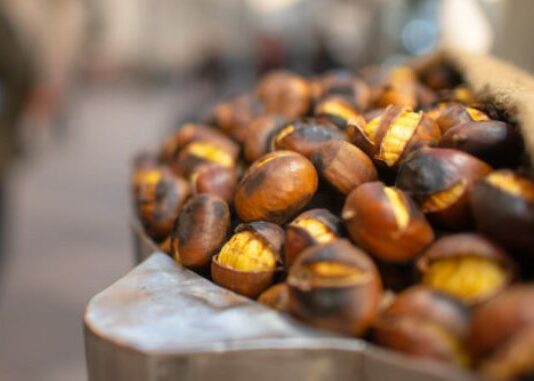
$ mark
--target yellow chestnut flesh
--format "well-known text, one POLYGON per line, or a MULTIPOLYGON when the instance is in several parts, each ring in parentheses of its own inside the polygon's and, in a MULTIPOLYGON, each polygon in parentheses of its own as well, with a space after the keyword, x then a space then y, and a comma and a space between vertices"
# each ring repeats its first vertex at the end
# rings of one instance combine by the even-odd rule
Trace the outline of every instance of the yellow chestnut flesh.
POLYGON ((421 208, 424 213, 430 213, 442 210, 452 205, 460 199, 466 190, 466 183, 463 181, 461 181, 456 184, 445 190, 436 193, 424 200, 421 204, 421 208))
POLYGON ((336 238, 336 236, 327 225, 315 218, 306 218, 295 221, 295 225, 303 228, 312 236, 313 236, 318 243, 324 243, 329 242, 336 238))
POLYGON ((222 248, 218 256, 218 261, 220 264, 233 269, 243 271, 261 271, 274 269, 276 265, 276 257, 267 244, 257 235, 253 232, 249 231, 243 231, 234 235, 222 248))
POLYGON ((534 183, 531 181, 516 175, 512 172, 498 171, 499 172, 494 172, 486 177, 485 181, 491 184, 497 188, 516 197, 521 197, 526 199, 530 202, 534 203, 534 183))
POLYGON ((384 192, 390 203, 398 226, 398 230, 403 230, 408 225, 410 218, 407 206, 401 196, 398 190, 397 190, 392 187, 385 187, 384 192))
POLYGON ((217 146, 208 142, 200 141, 191 143, 187 148, 187 150, 191 155, 199 157, 215 163, 225 167, 231 167, 235 164, 232 156, 217 146))
POLYGON ((408 142, 414 133, 420 122, 423 113, 417 113, 405 110, 392 121, 388 130, 382 141, 378 158, 386 162, 389 167, 396 163, 403 152, 408 142))
POLYGON ((423 283, 428 286, 435 288, 467 302, 474 299, 480 299, 492 294, 498 289, 507 281, 508 275, 505 269, 497 262, 486 258, 465 256, 457 257, 445 258, 431 262, 429 267, 423 278, 423 283))

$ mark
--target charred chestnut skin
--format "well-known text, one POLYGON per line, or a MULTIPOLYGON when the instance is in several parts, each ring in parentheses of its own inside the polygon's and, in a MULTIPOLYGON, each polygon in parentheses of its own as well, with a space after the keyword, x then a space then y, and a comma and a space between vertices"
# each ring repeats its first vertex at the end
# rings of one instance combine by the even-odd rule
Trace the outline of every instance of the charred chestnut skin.
POLYGON ((475 184, 470 196, 470 201, 477 228, 509 248, 520 252, 534 258, 534 181, 528 178, 519 175, 510 170, 499 170, 492 173, 475 184))
POLYGON ((415 203, 410 197, 400 190, 391 187, 387 187, 381 182, 369 182, 360 186, 350 193, 346 200, 342 213, 342 217, 351 239, 377 259, 396 262, 412 260, 427 246, 434 240, 433 229, 415 203))
POLYGON ((289 119, 297 118, 306 115, 310 109, 312 100, 312 89, 310 83, 303 77, 294 73, 284 70, 276 70, 265 75, 261 80, 257 88, 256 95, 263 101, 267 112, 281 115, 289 119))
MULTIPOLYGON (((515 274, 515 266, 505 251, 501 246, 482 235, 474 233, 460 233, 442 237, 429 246, 423 254, 418 260, 416 264, 419 271, 423 276, 428 272, 431 265, 436 262, 443 260, 458 258, 476 258, 493 263, 502 268, 503 277, 502 283, 495 286, 493 290, 482 295, 463 299, 464 303, 471 305, 479 304, 488 300, 495 296, 510 284, 515 274)), ((480 279, 485 274, 476 274, 480 279)), ((452 296, 460 298, 457 294, 452 296)))
MULTIPOLYGON (((275 277, 276 267, 260 270, 241 270, 230 267, 221 262, 219 253, 212 258, 211 269, 211 275, 214 282, 241 295, 252 298, 256 298, 272 284, 275 277)), ((263 221, 256 221, 251 223, 239 225, 235 230, 236 234, 247 231, 251 232, 260 240, 267 245, 274 256, 279 259, 279 253, 284 240, 284 233, 282 228, 275 224, 263 221)), ((234 253, 238 255, 241 253, 234 253)))
POLYGON ((318 187, 318 176, 313 164, 303 156, 295 152, 289 151, 275 151, 264 156, 252 164, 242 178, 237 187, 234 200, 234 205, 237 213, 242 221, 247 222, 262 220, 281 224, 287 221, 306 205, 312 198, 318 187))
POLYGON ((261 115, 265 112, 265 108, 261 101, 253 94, 244 94, 235 97, 216 106, 213 112, 213 118, 217 126, 224 132, 240 143, 245 140, 251 122, 257 117, 261 115))
POLYGON ((381 279, 373 262, 364 252, 351 245, 349 241, 343 239, 339 239, 328 244, 311 246, 301 254, 290 270, 287 280, 289 291, 289 312, 298 318, 316 327, 354 336, 359 336, 366 332, 374 320, 377 314, 382 291, 381 279), (341 274, 330 274, 319 267, 324 265, 346 269, 341 274))
POLYGON ((143 174, 138 174, 135 186, 135 198, 137 211, 143 225, 148 235, 156 241, 164 240, 171 232, 174 224, 185 202, 190 194, 190 187, 186 181, 176 176, 166 167, 161 167, 148 170, 143 170, 143 174))
POLYGON ((289 292, 288 288, 287 283, 283 282, 274 285, 269 288, 262 293, 258 298, 258 302, 281 312, 288 312, 289 296, 289 292))
POLYGON ((339 237, 342 229, 341 220, 327 209, 320 208, 318 209, 311 209, 301 214, 288 224, 286 228, 284 247, 284 264, 287 269, 291 268, 300 253, 310 246, 331 241, 339 237), (315 231, 301 222, 311 220, 315 226, 321 226, 322 228, 320 232, 315 231))
POLYGON ((194 194, 199 194, 206 193, 220 196, 222 198, 229 204, 233 202, 234 193, 238 178, 236 169, 232 167, 230 168, 214 164, 205 164, 202 165, 192 173, 190 180, 192 192, 194 194))
POLYGON ((378 176, 374 164, 365 153, 355 146, 345 141, 333 141, 322 144, 319 148, 312 156, 311 159, 315 166, 319 175, 338 191, 343 194, 347 194, 362 183, 376 180, 378 176))
POLYGON ((436 120, 437 123, 442 133, 444 134, 450 129, 458 125, 471 122, 489 121, 489 116, 482 111, 475 108, 463 105, 458 103, 451 102, 446 104, 446 108, 442 110, 436 120))
POLYGON ((288 150, 297 152, 309 158, 323 143, 334 140, 346 140, 346 135, 333 124, 326 120, 322 120, 311 118, 306 118, 293 121, 277 131, 273 137, 271 143, 273 150, 288 150))
POLYGON ((414 286, 400 293, 388 308, 381 313, 379 317, 373 325, 373 337, 375 342, 382 346, 415 356, 465 366, 469 361, 466 349, 466 343, 469 331, 469 310, 457 300, 436 290, 421 286, 414 286))
POLYGON ((400 166, 395 185, 406 192, 418 202, 422 210, 426 214, 436 223, 442 227, 455 230, 463 229, 472 226, 472 217, 469 205, 469 196, 473 183, 491 172, 492 168, 486 163, 464 152, 452 149, 423 147, 409 155, 400 166), (448 192, 452 194, 446 202, 442 202, 442 195, 448 192))
POLYGON ((276 131, 280 129, 288 123, 287 119, 281 116, 274 114, 266 114, 254 119, 251 123, 245 138, 243 151, 245 159, 249 162, 253 162, 261 157, 271 151, 271 140, 276 131))
POLYGON ((172 254, 174 258, 188 268, 201 271, 205 270, 209 265, 213 256, 217 253, 223 244, 230 228, 230 212, 227 203, 220 197, 209 194, 200 194, 192 197, 186 204, 181 212, 173 231, 171 244, 172 246, 172 254))
POLYGON ((338 95, 329 95, 318 101, 314 108, 314 116, 319 119, 327 119, 343 131, 347 128, 347 124, 349 120, 358 116, 359 114, 355 107, 347 100, 343 97, 338 95))
POLYGON ((198 140, 190 143, 182 149, 172 164, 173 171, 184 178, 189 178, 200 167, 207 164, 216 164, 230 168, 235 167, 235 159, 231 154, 221 147, 208 141, 202 141, 198 140), (216 153, 216 157, 210 157, 208 153, 198 152, 199 146, 201 150, 206 150, 209 152, 216 153))

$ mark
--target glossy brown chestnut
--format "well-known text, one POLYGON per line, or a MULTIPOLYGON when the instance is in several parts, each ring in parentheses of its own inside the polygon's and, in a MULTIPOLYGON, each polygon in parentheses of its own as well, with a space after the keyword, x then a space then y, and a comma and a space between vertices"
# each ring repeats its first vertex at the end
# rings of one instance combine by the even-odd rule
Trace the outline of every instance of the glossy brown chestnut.
POLYGON ((508 247, 517 250, 522 254, 534 256, 534 181, 508 170, 500 170, 493 172, 475 184, 471 193, 470 201, 477 228, 508 247))
POLYGON ((290 151, 275 151, 264 156, 252 164, 242 178, 237 187, 234 200, 236 211, 241 220, 246 222, 261 220, 278 223, 284 223, 305 206, 312 198, 318 187, 318 177, 315 169, 310 161, 298 153, 290 151))
POLYGON ((482 235, 471 233, 462 233, 442 237, 431 245, 417 262, 417 267, 422 275, 422 283, 428 286, 439 290, 457 298, 467 304, 471 305, 483 302, 493 297, 509 285, 514 275, 514 267, 503 248, 482 235))
POLYGON ((345 141, 333 141, 322 144, 312 156, 311 159, 317 170, 318 174, 338 191, 343 194, 347 194, 362 183, 376 180, 378 176, 374 164, 365 153, 355 146, 345 141))
POLYGON ((207 163, 200 166, 193 172, 190 178, 192 193, 197 194, 207 193, 220 196, 222 198, 228 203, 232 203, 238 178, 236 169, 232 167, 226 167, 216 164, 211 164, 207 163))
POLYGON ((190 187, 186 181, 177 177, 168 169, 162 167, 149 170, 143 170, 143 174, 136 176, 135 194, 137 211, 143 225, 147 234, 156 241, 161 241, 170 235, 173 225, 190 193, 190 187))
POLYGON ((373 256, 384 261, 405 261, 413 259, 427 246, 434 240, 434 234, 432 228, 414 202, 402 191, 393 187, 386 187, 382 182, 369 182, 358 187, 350 193, 346 200, 342 213, 342 217, 351 239, 373 256))
POLYGON ((391 305, 382 312, 377 320, 373 325, 374 341, 382 346, 418 357, 465 366, 469 365, 469 358, 466 345, 469 329, 469 310, 457 300, 435 290, 421 286, 415 286, 404 291, 395 298, 391 305))
POLYGON ((335 140, 346 140, 346 135, 332 123, 326 120, 322 120, 311 118, 294 120, 276 132, 271 141, 273 150, 288 150, 297 152, 309 158, 324 142, 335 140))
POLYGON ((436 121, 442 133, 444 134, 451 128, 462 123, 486 121, 491 120, 484 112, 473 107, 466 106, 462 104, 451 102, 448 103, 445 103, 446 107, 445 109, 441 111, 436 119, 436 121))
POLYGON ((247 224, 242 224, 237 227, 233 236, 222 248, 218 255, 214 256, 212 260, 211 273, 214 282, 239 294, 253 298, 257 297, 272 284, 284 237, 283 229, 272 223, 261 221, 257 221, 247 224))
POLYGON ((216 164, 223 167, 232 168, 236 165, 234 157, 229 153, 219 146, 207 141, 195 141, 190 143, 181 150, 176 160, 174 161, 172 166, 174 171, 181 176, 188 178, 201 166, 207 164, 216 164))
POLYGON ((362 251, 343 239, 339 239, 329 243, 313 246, 303 251, 290 270, 287 281, 289 288, 289 311, 298 318, 314 326, 321 328, 359 337, 368 329, 373 322, 377 314, 381 297, 382 289, 380 277, 372 260, 362 251))
POLYGON ((217 126, 223 131, 239 142, 242 143, 246 137, 250 123, 257 117, 263 114, 265 109, 261 101, 253 95, 249 94, 245 94, 233 98, 216 106, 214 113, 214 119, 217 126))
POLYGON ((371 91, 368 84, 354 76, 349 71, 341 70, 332 70, 315 79, 312 84, 313 90, 313 96, 316 101, 318 101, 328 96, 333 95, 343 98, 359 111, 364 111, 371 105, 371 91))
POLYGON ((252 162, 258 159, 262 156, 271 151, 271 141, 274 134, 288 123, 287 119, 275 114, 267 114, 254 119, 251 123, 246 135, 243 149, 245 158, 248 162, 252 162))
POLYGON ((282 312, 287 312, 289 304, 289 292, 288 288, 287 283, 284 282, 273 285, 261 294, 258 298, 258 302, 272 308, 282 312))
POLYGON ((439 145, 441 147, 458 149, 495 165, 512 163, 512 159, 520 149, 520 138, 516 129, 511 125, 505 122, 490 120, 485 121, 469 122, 458 124, 448 129, 443 135, 439 145))
POLYGON ((350 119, 348 128, 353 134, 353 143, 364 151, 380 165, 384 167, 396 169, 407 154, 421 147, 429 145, 437 145, 441 137, 439 129, 434 121, 421 112, 415 112, 408 108, 397 106, 388 106, 382 114, 367 122, 362 119, 350 119))
POLYGON ((339 237, 341 232, 341 220, 327 209, 311 209, 298 216, 287 225, 284 246, 284 264, 287 269, 291 268, 300 253, 305 249, 316 244, 320 244, 330 242, 339 237))
POLYGON ((472 218, 469 206, 469 196, 473 183, 491 172, 492 168, 484 162, 466 153, 452 149, 423 147, 407 157, 400 167, 396 182, 397 187, 405 191, 416 200, 424 213, 440 226, 458 230, 472 225, 472 218))
POLYGON ((404 107, 408 107, 414 109, 417 107, 417 78, 413 68, 405 66, 400 66, 391 70, 386 76, 382 91, 376 102, 376 106, 381 107, 386 107, 390 105, 396 105, 404 107))
POLYGON ((308 80, 296 74, 283 70, 278 70, 266 74, 261 80, 257 88, 257 96, 264 102, 267 112, 279 114, 289 119, 301 117, 307 114, 310 109, 312 100, 312 88, 308 80))
POLYGON ((172 255, 186 267, 197 270, 204 270, 211 263, 211 257, 217 253, 223 244, 230 228, 230 212, 228 206, 224 200, 220 197, 208 194, 200 194, 193 197, 187 202, 182 211, 174 228, 172 236, 172 255))
POLYGON ((186 123, 179 128, 175 133, 170 136, 164 141, 160 156, 163 161, 170 164, 175 161, 181 149, 190 143, 197 141, 204 141, 216 145, 229 154, 235 160, 237 159, 240 149, 238 144, 216 129, 206 125, 193 123, 186 123))
POLYGON ((324 98, 317 103, 314 108, 314 116, 319 119, 325 118, 333 123, 342 131, 346 129, 349 120, 359 116, 359 114, 354 106, 342 96, 336 95, 331 95, 324 98))

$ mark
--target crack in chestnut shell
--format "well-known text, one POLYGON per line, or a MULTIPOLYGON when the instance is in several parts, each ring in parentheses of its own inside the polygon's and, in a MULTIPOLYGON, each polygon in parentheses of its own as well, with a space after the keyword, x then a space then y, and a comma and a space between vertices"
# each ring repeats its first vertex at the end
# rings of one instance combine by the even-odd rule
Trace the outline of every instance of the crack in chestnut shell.
POLYGON ((400 229, 389 199, 385 193, 385 185, 380 182, 370 182, 361 185, 348 195, 342 212, 342 216, 350 236, 356 243, 366 250, 373 256, 385 261, 404 261, 413 259, 427 246, 434 240, 434 234, 432 228, 422 213, 411 199, 399 189, 399 193, 403 200, 409 217, 407 225, 402 229, 400 229))
POLYGON ((291 267, 300 253, 307 248, 319 243, 306 229, 296 224, 299 220, 306 219, 314 219, 325 225, 330 230, 334 236, 340 236, 342 227, 341 224, 341 220, 327 209, 321 208, 319 209, 312 209, 305 212, 296 217, 293 221, 289 223, 286 229, 284 245, 284 264, 287 270, 291 267))
POLYGON ((263 240, 269 247, 272 252, 276 254, 278 260, 280 260, 280 252, 282 247, 284 243, 285 237, 284 230, 279 226, 273 223, 268 222, 264 221, 255 221, 250 223, 243 223, 239 225, 235 228, 234 233, 239 233, 245 231, 250 231, 256 234, 263 239, 263 240))
MULTIPOLYGON (((447 108, 441 112, 439 116, 436 120, 436 122, 444 135, 450 129, 456 126, 461 124, 475 121, 472 116, 468 111, 468 106, 459 103, 449 102, 447 108)), ((477 109, 473 110, 480 112, 480 117, 489 119, 485 113, 477 109)))
POLYGON ((228 206, 224 200, 220 197, 208 194, 201 194, 192 197, 185 205, 178 219, 173 232, 172 245, 173 256, 178 259, 185 267, 197 270, 203 270, 211 263, 211 257, 217 253, 223 244, 230 228, 230 212, 228 206))
POLYGON ((312 81, 313 97, 317 103, 325 97, 332 95, 343 98, 355 107, 357 111, 364 111, 371 105, 371 90, 368 84, 354 76, 349 70, 331 70, 316 78, 312 81))
POLYGON ((274 114, 266 114, 268 115, 263 115, 255 119, 251 122, 245 138, 243 151, 245 159, 249 162, 253 162, 269 152, 271 149, 271 140, 273 135, 284 126, 288 123, 287 119, 281 116, 274 114))
POLYGON ((289 288, 289 310, 295 316, 316 327, 356 336, 362 335, 372 324, 378 311, 382 287, 381 279, 373 262, 366 254, 352 245, 347 240, 339 239, 323 245, 315 245, 305 250, 299 257, 291 269, 287 280, 289 288), (313 279, 299 279, 299 272, 318 262, 331 262, 343 264, 353 267, 362 275, 359 281, 349 284, 325 286, 313 286, 313 279))
POLYGON ((237 186, 234 202, 235 208, 238 215, 245 222, 260 220, 277 223, 284 223, 305 206, 312 198, 318 188, 318 177, 315 169, 310 161, 298 153, 290 151, 276 151, 264 156, 250 166, 237 186))

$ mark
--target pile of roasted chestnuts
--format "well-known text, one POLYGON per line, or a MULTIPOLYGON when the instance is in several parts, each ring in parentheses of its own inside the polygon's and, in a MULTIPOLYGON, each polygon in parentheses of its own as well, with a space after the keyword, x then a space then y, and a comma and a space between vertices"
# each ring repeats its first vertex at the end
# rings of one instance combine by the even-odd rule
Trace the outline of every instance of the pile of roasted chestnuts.
POLYGON ((345 71, 332 71, 309 79, 282 69, 265 75, 251 91, 216 105, 208 121, 183 124, 165 140, 160 153, 137 158, 132 181, 135 209, 147 234, 178 262, 226 288, 288 314, 315 327, 364 338, 379 345, 416 356, 473 368, 494 379, 521 379, 534 376, 534 186, 532 168, 517 125, 507 111, 479 101, 453 68, 440 62, 420 72, 408 66, 384 70, 369 68, 356 74, 345 71))

